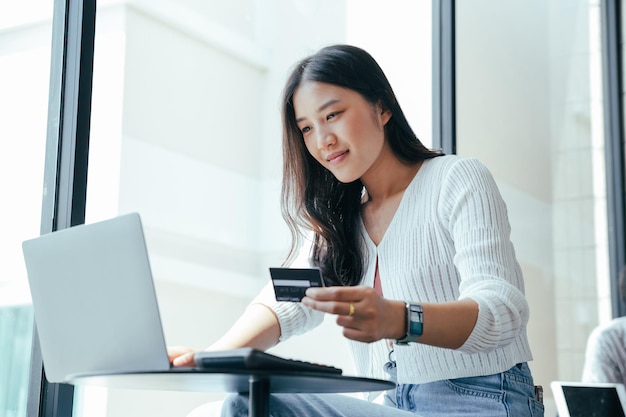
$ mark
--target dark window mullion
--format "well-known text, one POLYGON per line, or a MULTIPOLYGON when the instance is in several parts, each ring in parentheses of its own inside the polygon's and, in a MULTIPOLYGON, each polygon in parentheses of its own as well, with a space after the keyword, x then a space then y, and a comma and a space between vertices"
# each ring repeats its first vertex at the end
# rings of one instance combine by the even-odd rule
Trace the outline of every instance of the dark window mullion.
MULTIPOLYGON (((48 116, 41 226, 39 231, 43 234, 84 223, 85 212, 91 105, 96 4, 96 0, 54 0, 54 6, 48 116)), ((41 351, 35 331, 34 338, 27 408, 27 416, 52 417, 71 417, 73 408, 73 387, 69 385, 48 383, 43 374, 41 351)))
POLYGON ((605 123, 605 139, 606 155, 608 227, 609 257, 612 294, 612 309, 614 317, 626 315, 626 308, 622 302, 618 289, 618 276, 621 269, 626 263, 625 224, 624 155, 623 130, 623 109, 622 96, 623 92, 621 44, 621 27, 620 0, 603 0, 601 4, 602 12, 602 44, 603 92, 605 123))
POLYGON ((456 122, 455 53, 455 0, 433 0, 432 7, 433 89, 433 122, 433 146, 442 150, 447 154, 456 154, 456 122))

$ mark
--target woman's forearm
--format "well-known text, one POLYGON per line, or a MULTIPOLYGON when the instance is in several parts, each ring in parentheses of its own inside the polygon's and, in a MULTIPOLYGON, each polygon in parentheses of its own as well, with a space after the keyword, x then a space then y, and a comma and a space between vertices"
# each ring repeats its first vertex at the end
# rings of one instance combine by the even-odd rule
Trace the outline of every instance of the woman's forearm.
POLYGON ((278 320, 275 314, 269 307, 259 303, 255 303, 248 306, 244 312, 229 330, 218 340, 207 348, 207 350, 219 350, 232 349, 242 347, 251 347, 261 350, 266 350, 278 343, 281 334, 278 320))

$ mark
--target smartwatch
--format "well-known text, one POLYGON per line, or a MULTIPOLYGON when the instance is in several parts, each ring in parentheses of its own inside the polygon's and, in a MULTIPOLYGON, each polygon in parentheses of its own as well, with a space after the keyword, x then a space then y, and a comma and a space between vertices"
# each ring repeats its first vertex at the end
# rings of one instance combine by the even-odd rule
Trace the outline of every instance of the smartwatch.
POLYGON ((406 345, 409 343, 414 342, 423 334, 423 309, 421 305, 413 302, 406 302, 406 335, 402 339, 398 339, 394 342, 399 345, 406 345))

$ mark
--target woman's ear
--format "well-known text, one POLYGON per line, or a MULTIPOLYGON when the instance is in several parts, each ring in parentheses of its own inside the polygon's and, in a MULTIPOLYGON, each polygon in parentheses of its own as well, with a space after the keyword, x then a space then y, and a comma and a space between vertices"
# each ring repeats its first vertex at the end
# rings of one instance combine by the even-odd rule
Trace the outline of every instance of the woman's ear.
POLYGON ((383 104, 380 99, 373 107, 374 113, 374 115, 378 120, 381 126, 385 126, 391 117, 391 111, 386 109, 383 105, 383 104))
POLYGON ((379 107, 380 111, 380 120, 383 126, 385 126, 388 122, 391 119, 392 115, 391 111, 382 107, 379 107))
POLYGON ((375 106, 375 108, 378 119, 382 126, 385 126, 388 122, 391 119, 392 115, 391 111, 389 110, 383 105, 382 100, 379 100, 375 106))

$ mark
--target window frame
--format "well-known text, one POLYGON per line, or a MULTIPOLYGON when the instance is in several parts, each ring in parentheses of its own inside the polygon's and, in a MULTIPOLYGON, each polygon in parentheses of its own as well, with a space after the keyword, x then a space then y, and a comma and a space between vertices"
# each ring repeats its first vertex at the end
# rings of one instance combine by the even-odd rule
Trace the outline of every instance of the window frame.
POLYGON ((621 38, 621 0, 601 0, 601 8, 603 97, 604 112, 606 157, 607 206, 610 284, 612 289, 611 294, 612 317, 618 317, 626 315, 626 307, 621 298, 619 288, 619 273, 626 263, 626 249, 625 228, 626 224, 625 199, 624 143, 623 124, 624 120, 622 97, 624 93, 623 84, 621 38))
MULTIPOLYGON (((48 115, 42 208, 40 235, 84 223, 85 215, 92 89, 96 4, 96 0, 54 0, 48 115)), ((74 388, 67 384, 49 383, 46 378, 36 328, 34 332, 26 415, 44 417, 70 417, 73 412, 74 388)))
POLYGON ((433 147, 441 149, 445 154, 456 154, 456 148, 456 59, 455 38, 456 34, 455 9, 455 0, 432 0, 432 19, 433 67, 432 100, 433 104, 432 115, 433 137, 433 147))

